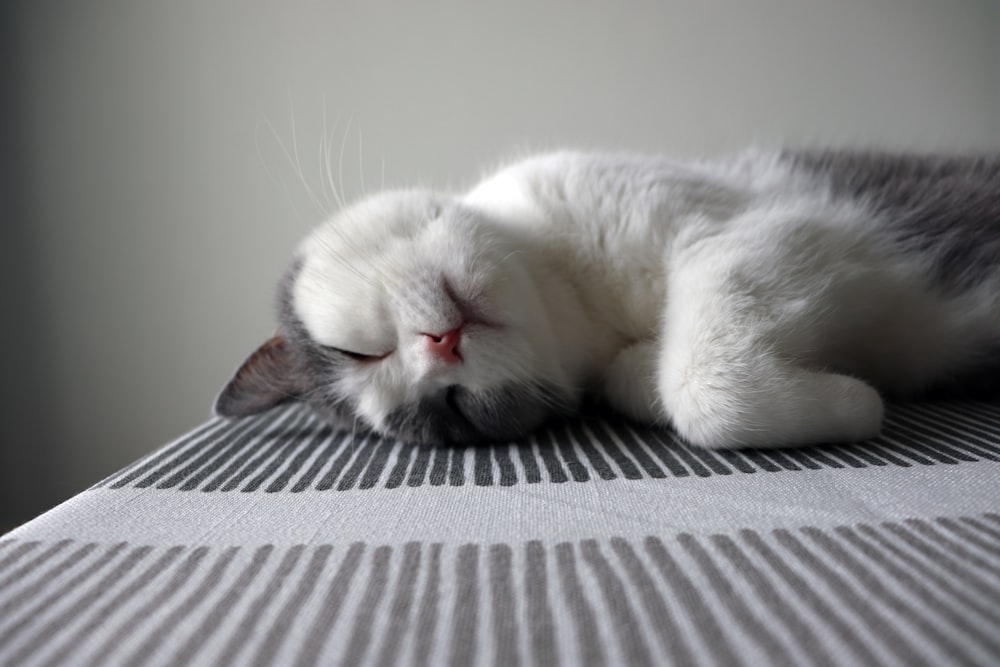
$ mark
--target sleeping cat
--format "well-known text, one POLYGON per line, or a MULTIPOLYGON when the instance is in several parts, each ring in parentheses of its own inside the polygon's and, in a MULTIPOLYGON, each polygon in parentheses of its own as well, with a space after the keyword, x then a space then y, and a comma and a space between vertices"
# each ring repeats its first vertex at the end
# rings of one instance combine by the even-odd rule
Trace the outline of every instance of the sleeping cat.
POLYGON ((834 151, 749 152, 721 160, 685 164, 651 156, 561 153, 538 156, 506 167, 461 195, 412 190, 379 193, 341 211, 303 242, 279 288, 279 331, 248 358, 217 399, 216 412, 225 417, 247 416, 288 400, 302 400, 335 425, 361 427, 404 441, 428 443, 510 440, 530 431, 553 414, 572 413, 585 395, 595 395, 633 419, 673 426, 688 442, 705 447, 778 446, 862 440, 878 434, 883 417, 883 396, 903 396, 1000 375, 1000 155, 949 157, 834 151))

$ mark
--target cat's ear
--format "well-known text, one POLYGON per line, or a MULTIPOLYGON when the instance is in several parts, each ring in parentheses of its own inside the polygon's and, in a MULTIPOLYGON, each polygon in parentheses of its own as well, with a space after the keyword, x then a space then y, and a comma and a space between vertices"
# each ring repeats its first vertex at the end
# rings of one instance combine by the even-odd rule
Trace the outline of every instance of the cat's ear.
POLYGON ((296 399, 304 390, 301 380, 295 370, 287 344, 281 336, 276 334, 253 352, 243 363, 217 397, 214 407, 215 414, 222 417, 241 417, 256 414, 284 402, 296 399))

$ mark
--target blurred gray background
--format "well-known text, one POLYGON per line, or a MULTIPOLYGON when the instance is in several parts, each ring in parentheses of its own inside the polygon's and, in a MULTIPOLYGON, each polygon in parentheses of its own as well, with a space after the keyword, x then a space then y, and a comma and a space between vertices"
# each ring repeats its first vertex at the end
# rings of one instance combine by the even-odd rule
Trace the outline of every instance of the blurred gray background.
POLYGON ((760 144, 853 144, 920 149, 968 149, 1000 146, 1000 4, 991 0, 769 0, 449 2, 445 1, 237 2, 233 0, 7 0, 0 11, 0 268, 2 275, 0 382, 0 528, 31 517, 206 419, 213 395, 244 356, 273 330, 273 284, 298 239, 333 209, 329 179, 349 198, 383 185, 467 186, 491 164, 529 150, 562 147, 633 149, 693 157, 760 144), (320 153, 330 146, 330 175, 320 153))

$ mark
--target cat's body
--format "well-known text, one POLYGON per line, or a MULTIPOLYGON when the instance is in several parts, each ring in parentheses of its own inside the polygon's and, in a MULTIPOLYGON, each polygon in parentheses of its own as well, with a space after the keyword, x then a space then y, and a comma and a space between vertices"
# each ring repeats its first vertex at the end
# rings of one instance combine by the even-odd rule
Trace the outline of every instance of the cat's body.
POLYGON ((572 411, 585 393, 595 393, 635 419, 674 425, 685 439, 707 447, 774 446, 863 439, 878 432, 884 408, 879 392, 904 396, 1000 369, 1000 157, 940 158, 853 153, 749 153, 723 160, 683 164, 655 157, 566 153, 540 156, 507 167, 458 197, 415 191, 380 194, 341 212, 303 244, 281 288, 281 329, 240 370, 216 403, 221 415, 246 415, 289 398, 302 398, 336 422, 367 426, 387 435, 424 442, 513 438, 536 426, 554 411, 572 411))

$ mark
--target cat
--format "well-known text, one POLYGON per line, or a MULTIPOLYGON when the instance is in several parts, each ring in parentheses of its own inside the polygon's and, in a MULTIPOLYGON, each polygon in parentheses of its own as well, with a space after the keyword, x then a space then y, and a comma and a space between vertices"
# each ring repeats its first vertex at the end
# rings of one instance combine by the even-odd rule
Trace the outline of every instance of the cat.
POLYGON ((286 401, 302 400, 332 424, 416 443, 503 441, 519 438, 554 415, 573 414, 585 396, 595 396, 632 419, 673 427, 687 442, 707 448, 776 447, 866 440, 880 432, 886 396, 913 396, 935 388, 1000 377, 1000 154, 941 156, 841 150, 752 150, 724 158, 686 163, 648 155, 565 152, 539 155, 504 167, 463 194, 449 195, 418 189, 378 193, 341 210, 302 243, 279 286, 279 331, 246 359, 216 400, 216 414, 230 418, 254 414, 286 401))

